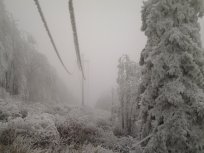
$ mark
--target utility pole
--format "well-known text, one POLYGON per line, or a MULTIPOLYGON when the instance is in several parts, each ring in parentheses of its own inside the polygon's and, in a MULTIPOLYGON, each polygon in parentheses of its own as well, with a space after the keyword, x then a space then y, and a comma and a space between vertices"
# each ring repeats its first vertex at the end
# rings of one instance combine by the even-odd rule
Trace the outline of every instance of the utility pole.
POLYGON ((112 107, 114 103, 114 88, 112 88, 112 107))
POLYGON ((111 97, 112 102, 111 111, 111 119, 113 122, 114 116, 113 118, 114 112, 114 88, 112 88, 111 97))
MULTIPOLYGON (((81 101, 82 106, 85 106, 85 100, 88 95, 87 94, 85 91, 87 90, 85 90, 86 88, 86 80, 88 83, 88 73, 85 81, 84 76, 82 73, 81 78, 81 92, 82 96, 81 94, 82 99, 82 103, 81 101), (87 95, 86 97, 84 96, 87 95)), ((85 60, 83 53, 81 57, 82 61, 82 64, 84 72, 84 74, 88 71, 86 71, 89 67, 89 60, 85 60), (86 66, 85 65, 86 62, 88 65, 88 67, 86 66)))
POLYGON ((83 74, 81 78, 82 82, 82 88, 81 86, 82 90, 82 106, 85 106, 84 99, 84 81, 83 74))
MULTIPOLYGON (((84 92, 85 94, 84 90, 84 86, 85 80, 83 75, 81 72, 81 92, 82 96, 81 94, 82 100, 81 98, 82 102, 82 104, 81 102, 82 106, 85 106, 85 101, 84 96, 85 98, 84 92)), ((82 54, 81 58, 82 62, 81 60, 82 64, 82 66, 83 70, 86 70, 83 68, 85 67, 84 64, 84 57, 82 54)), ((86 72, 84 71, 84 73, 86 72)))

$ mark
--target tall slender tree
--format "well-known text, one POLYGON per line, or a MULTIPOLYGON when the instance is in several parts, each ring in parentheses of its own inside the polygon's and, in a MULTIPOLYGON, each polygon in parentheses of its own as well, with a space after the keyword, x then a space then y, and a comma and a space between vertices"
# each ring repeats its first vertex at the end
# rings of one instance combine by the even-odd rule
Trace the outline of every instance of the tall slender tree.
POLYGON ((119 96, 120 106, 120 110, 119 117, 121 121, 121 127, 124 131, 125 133, 129 134, 133 133, 132 132, 133 123, 135 122, 136 111, 135 113, 137 106, 137 92, 138 86, 140 79, 140 69, 138 65, 133 61, 130 60, 128 56, 129 55, 124 55, 119 59, 118 72, 118 76, 117 80, 118 86, 119 96))
POLYGON ((144 4, 142 12, 142 18, 143 24, 142 29, 145 33, 148 39, 145 47, 141 54, 141 58, 140 63, 143 67, 142 74, 142 81, 140 90, 141 100, 141 114, 142 120, 141 139, 144 139, 150 135, 153 135, 144 142, 142 144, 144 148, 144 153, 203 153, 204 135, 204 51, 202 48, 200 36, 200 26, 198 22, 199 18, 203 16, 203 0, 147 0, 144 4))

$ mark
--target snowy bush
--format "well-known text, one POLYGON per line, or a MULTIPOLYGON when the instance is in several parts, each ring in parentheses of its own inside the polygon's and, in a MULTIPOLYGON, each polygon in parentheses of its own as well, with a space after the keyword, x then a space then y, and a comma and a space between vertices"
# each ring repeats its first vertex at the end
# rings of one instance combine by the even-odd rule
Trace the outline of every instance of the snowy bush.
POLYGON ((101 128, 106 131, 107 129, 107 131, 110 130, 108 131, 112 130, 111 124, 110 121, 108 121, 104 119, 98 119, 96 122, 96 126, 99 128, 101 128))
POLYGON ((4 123, 0 122, 0 144, 7 145, 12 144, 15 138, 15 130, 11 128, 10 129, 7 123, 4 123))
POLYGON ((19 111, 19 109, 17 103, 13 103, 5 101, 1 103, 0 104, 0 116, 1 114, 0 118, 1 117, 0 121, 5 121, 13 119, 17 117, 20 117, 21 115, 19 111))
POLYGON ((73 119, 80 120, 83 122, 85 122, 89 120, 89 121, 93 122, 94 118, 94 113, 92 109, 85 107, 86 108, 78 107, 75 107, 71 108, 71 110, 68 115, 70 116, 68 117, 73 119))
POLYGON ((27 136, 29 132, 30 126, 23 118, 19 117, 17 118, 16 118, 12 120, 11 119, 8 123, 8 128, 14 129, 16 134, 19 135, 23 136, 27 136))
POLYGON ((19 117, 12 120, 9 120, 9 122, 5 123, 0 122, 0 143, 4 145, 11 145, 13 143, 17 136, 22 136, 24 137, 28 136, 29 132, 29 127, 30 129, 29 125, 21 118, 19 117))
POLYGON ((55 115, 66 116, 69 112, 70 114, 71 108, 67 106, 62 104, 63 105, 55 104, 50 105, 52 106, 48 105, 47 108, 48 109, 44 112, 57 116, 55 115))
POLYGON ((9 116, 5 111, 1 110, 0 111, 0 121, 2 122, 6 122, 7 121, 9 116))
POLYGON ((56 125, 61 138, 63 143, 66 144, 72 144, 77 145, 75 146, 81 145, 88 142, 91 143, 95 143, 98 136, 98 132, 97 127, 91 124, 86 123, 79 120, 72 119, 68 119, 64 122, 59 123, 56 125))
POLYGON ((125 135, 125 132, 121 127, 117 126, 115 128, 114 126, 113 132, 115 136, 120 137, 125 135))
POLYGON ((130 148, 131 147, 133 142, 132 138, 125 137, 119 138, 115 137, 112 133, 107 133, 105 137, 103 134, 103 140, 105 141, 101 141, 101 145, 105 148, 110 149, 114 151, 124 153, 129 152, 130 148))
POLYGON ((112 131, 103 131, 101 128, 100 130, 100 135, 102 136, 100 136, 98 141, 99 143, 100 144, 104 147, 108 149, 111 149, 116 150, 117 146, 117 142, 118 138, 114 135, 112 131))
POLYGON ((129 152, 131 145, 132 147, 133 142, 134 142, 132 137, 130 137, 126 136, 125 138, 125 136, 118 139, 118 144, 119 148, 118 146, 120 152, 125 152, 123 153, 128 152, 129 152))
MULTIPOLYGON (((0 105, 2 111, 7 115, 7 119, 3 122, 0 121, 0 145, 12 146, 16 141, 17 137, 22 137, 26 140, 30 140, 30 147, 45 149, 48 153, 77 153, 81 152, 100 153, 108 153, 113 151, 118 152, 126 152, 128 147, 130 146, 129 139, 121 138, 116 137, 112 131, 112 128, 109 120, 102 117, 98 118, 97 119, 95 110, 85 108, 85 109, 75 107, 71 108, 51 107, 50 105, 50 114, 44 112, 48 110, 45 106, 29 104, 12 102, 14 103, 5 103, 5 105, 0 105), (69 148, 67 152, 64 148, 66 145, 68 149, 69 148), (13 115, 18 114, 20 115, 13 115)), ((24 147, 25 145, 21 145, 24 147)))
POLYGON ((14 142, 10 145, 8 146, 4 146, 0 144, 0 152, 3 153, 44 153, 46 152, 38 149, 33 149, 31 146, 30 140, 20 137, 17 137, 14 142))
POLYGON ((51 115, 46 113, 42 113, 44 114, 38 114, 40 115, 34 114, 36 115, 28 116, 26 119, 26 121, 30 128, 29 130, 29 134, 33 141, 34 141, 34 145, 42 147, 46 147, 50 145, 55 145, 59 143, 59 138, 60 140, 59 134, 56 127, 55 126, 54 116, 51 115))
POLYGON ((19 117, 18 118, 12 119, 10 119, 7 123, 1 122, 0 123, 0 143, 6 145, 12 144, 15 139, 18 135, 22 136, 26 136, 25 137, 29 135, 29 131, 30 127, 29 126, 25 120, 19 117))
POLYGON ((22 117, 22 118, 26 118, 28 115, 28 111, 25 109, 20 109, 20 113, 22 117))

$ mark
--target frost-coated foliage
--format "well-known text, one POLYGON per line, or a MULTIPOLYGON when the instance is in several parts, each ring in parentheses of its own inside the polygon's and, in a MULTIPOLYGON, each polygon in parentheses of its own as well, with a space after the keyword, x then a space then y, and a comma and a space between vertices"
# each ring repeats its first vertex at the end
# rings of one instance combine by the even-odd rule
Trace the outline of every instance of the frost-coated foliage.
POLYGON ((50 145, 57 145, 59 142, 60 137, 56 127, 55 124, 55 117, 50 114, 44 113, 40 114, 37 114, 30 116, 27 117, 25 121, 28 126, 29 128, 30 126, 29 133, 29 134, 32 139, 35 143, 35 145, 44 146, 44 147, 50 145))
POLYGON ((46 151, 43 151, 39 149, 35 149, 31 147, 31 143, 30 140, 20 137, 17 137, 15 141, 14 140, 13 144, 8 147, 6 146, 4 146, 0 144, 0 152, 3 153, 46 153, 46 151))
POLYGON ((204 75, 204 51, 202 48, 200 36, 200 26, 198 22, 199 17, 203 17, 203 0, 149 0, 144 3, 142 14, 143 25, 142 29, 145 33, 148 39, 145 49, 142 51, 140 63, 143 67, 142 73, 141 94, 142 123, 141 140, 152 133, 154 135, 147 141, 143 143, 144 153, 203 153, 204 137, 204 75))
POLYGON ((88 152, 92 153, 99 152, 110 153, 114 152, 127 153, 135 141, 132 137, 116 137, 113 132, 111 123, 108 119, 110 115, 108 117, 106 111, 97 110, 85 107, 85 108, 66 106, 55 106, 53 105, 49 107, 49 112, 46 108, 48 107, 44 104, 35 104, 35 105, 10 99, 9 101, 0 101, 0 112, 2 112, 1 116, 0 125, 0 153, 2 148, 5 151, 10 148, 27 149, 23 147, 27 147, 28 151, 31 150, 31 153, 35 153, 34 149, 42 150, 47 153, 75 153, 88 152), (22 139, 29 142, 29 144, 22 142, 21 144, 22 139))
POLYGON ((120 117, 121 127, 125 132, 126 133, 130 134, 132 132, 134 123, 136 121, 138 109, 138 86, 140 82, 140 69, 138 65, 133 61, 131 61, 127 55, 123 55, 119 60, 118 71, 118 75, 117 82, 119 87, 118 88, 120 105, 119 115, 120 117))

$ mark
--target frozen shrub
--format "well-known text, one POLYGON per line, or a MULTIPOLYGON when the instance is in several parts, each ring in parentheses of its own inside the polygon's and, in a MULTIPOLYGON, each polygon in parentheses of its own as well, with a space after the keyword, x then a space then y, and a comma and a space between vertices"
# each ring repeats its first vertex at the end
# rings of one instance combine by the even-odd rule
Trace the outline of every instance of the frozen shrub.
POLYGON ((131 137, 129 137, 125 136, 127 137, 122 137, 118 140, 118 144, 120 152, 125 152, 123 153, 128 152, 129 152, 131 145, 132 147, 133 142, 133 138, 131 137))
POLYGON ((9 116, 5 111, 1 110, 0 111, 0 121, 2 122, 6 122, 7 121, 9 116))
POLYGON ((22 118, 26 118, 28 115, 28 111, 26 107, 24 106, 25 107, 21 106, 19 109, 19 112, 22 118))
POLYGON ((57 124, 57 128, 60 134, 60 136, 64 144, 73 144, 77 147, 87 142, 94 143, 96 142, 96 139, 98 135, 98 131, 96 127, 97 126, 95 126, 91 124, 86 123, 79 120, 72 119, 68 119, 64 122, 62 122, 57 124))
POLYGON ((100 133, 101 137, 100 135, 98 142, 99 140, 99 144, 101 145, 105 148, 109 149, 116 150, 118 146, 117 147, 117 142, 118 138, 114 135, 112 131, 106 131, 100 130, 100 133))
POLYGON ((77 107, 72 107, 71 111, 69 113, 69 117, 74 119, 81 120, 86 120, 88 119, 92 121, 94 118, 94 114, 92 110, 86 107, 85 108, 77 107))
POLYGON ((113 132, 115 136, 120 137, 125 135, 125 131, 121 128, 117 126, 115 128, 114 126, 113 132))
POLYGON ((29 116, 26 119, 26 121, 30 128, 29 130, 29 134, 32 139, 34 143, 34 145, 41 147, 47 147, 50 145, 54 145, 58 144, 59 140, 59 134, 56 127, 55 126, 54 118, 52 115, 45 113, 41 114, 38 115, 36 113, 35 115, 29 116))
POLYGON ((45 151, 43 151, 36 149, 31 148, 30 140, 20 137, 17 137, 13 143, 11 145, 7 146, 0 145, 0 152, 3 153, 45 153, 45 151))
POLYGON ((100 136, 98 140, 98 146, 99 144, 104 148, 109 149, 116 152, 126 153, 129 152, 131 148, 134 141, 135 140, 131 137, 124 136, 119 138, 114 135, 112 131, 105 131, 101 129, 100 130, 100 136))
POLYGON ((98 128, 102 128, 104 130, 111 130, 111 126, 110 122, 104 119, 99 119, 96 121, 96 125, 98 128))
POLYGON ((6 124, 4 123, 0 123, 0 144, 3 145, 9 145, 13 143, 16 137, 16 134, 15 129, 14 129, 10 127, 6 124))
POLYGON ((30 130, 30 126, 23 118, 19 117, 17 118, 16 118, 12 120, 11 119, 8 123, 8 128, 14 129, 17 136, 18 135, 25 137, 28 137, 29 135, 30 130))
POLYGON ((20 111, 20 113, 22 116, 22 118, 26 118, 28 114, 27 110, 23 109, 20 111))
POLYGON ((67 106, 61 105, 57 104, 59 105, 54 104, 50 107, 49 105, 48 108, 46 111, 48 113, 53 115, 57 115, 66 116, 71 110, 71 108, 67 106))
POLYGON ((142 122, 141 124, 141 120, 138 120, 133 123, 131 133, 132 131, 131 136, 133 136, 135 138, 140 136, 141 126, 142 122))
POLYGON ((4 101, 3 103, 0 103, 0 111, 3 116, 2 117, 3 120, 6 121, 19 117, 21 117, 21 113, 20 115, 18 104, 16 103, 4 101))
POLYGON ((10 120, 10 121, 6 123, 1 123, 0 121, 0 143, 4 145, 8 145, 12 144, 15 139, 18 135, 24 136, 28 136, 29 127, 26 123, 22 118, 16 118, 12 120, 10 120))

